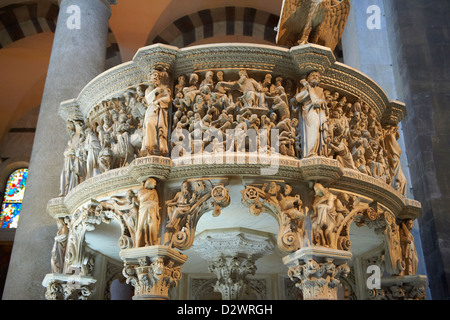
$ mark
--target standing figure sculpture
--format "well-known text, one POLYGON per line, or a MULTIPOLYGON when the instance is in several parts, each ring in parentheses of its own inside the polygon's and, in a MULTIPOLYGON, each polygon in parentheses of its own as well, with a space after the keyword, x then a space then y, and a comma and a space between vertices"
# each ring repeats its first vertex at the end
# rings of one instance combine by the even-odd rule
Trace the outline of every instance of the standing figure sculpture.
POLYGON ((327 188, 324 187, 319 183, 314 184, 315 198, 313 205, 312 228, 314 244, 326 247, 331 247, 334 242, 336 222, 337 215, 336 206, 336 196, 331 193, 327 188))
POLYGON ((143 135, 141 151, 141 156, 154 155, 160 155, 164 156, 168 155, 168 144, 167 140, 168 132, 168 108, 171 101, 171 96, 170 91, 167 86, 162 84, 161 79, 161 75, 159 71, 155 70, 150 75, 150 84, 145 93, 145 98, 148 106, 143 121, 143 135))
POLYGON ((322 156, 325 143, 327 128, 327 120, 326 111, 327 105, 323 90, 319 85, 320 81, 320 75, 318 71, 313 71, 308 76, 307 81, 302 80, 303 88, 295 97, 296 102, 300 103, 302 108, 301 113, 302 133, 301 131, 302 158, 305 158, 313 156, 322 156))
POLYGON ((86 178, 92 177, 101 173, 98 162, 99 158, 99 154, 101 150, 101 146, 100 142, 97 137, 92 128, 88 127, 85 131, 86 133, 85 148, 87 152, 86 167, 86 178))
POLYGON ((64 218, 60 218, 57 220, 58 230, 57 234, 54 239, 54 245, 52 250, 51 259, 51 265, 52 273, 62 273, 63 271, 65 254, 69 231, 69 227, 64 220, 64 218))
POLYGON ((156 182, 154 178, 149 178, 143 182, 143 186, 138 191, 139 208, 136 232, 136 242, 135 246, 138 247, 151 246, 159 244, 159 231, 160 223, 159 200, 156 188, 156 182))
POLYGON ((389 166, 389 172, 392 180, 392 186, 403 195, 406 196, 407 194, 407 180, 402 170, 400 161, 401 161, 400 157, 402 152, 400 146, 397 141, 400 136, 398 130, 398 126, 388 126, 385 130, 385 137, 384 142, 387 153, 388 162, 389 166))
POLYGON ((405 275, 416 275, 417 271, 418 262, 418 258, 413 235, 412 235, 411 231, 413 227, 413 220, 409 219, 401 222, 401 227, 399 231, 400 235, 400 240, 402 249, 402 253, 403 259, 405 263, 405 269, 404 271, 405 275))
POLYGON ((75 121, 70 121, 70 119, 67 123, 67 131, 70 136, 67 146, 64 152, 64 166, 61 173, 60 180, 60 196, 64 196, 80 182, 80 176, 82 176, 81 169, 82 166, 79 162, 79 157, 77 157, 77 152, 79 151, 82 140, 81 133, 81 125, 75 121))

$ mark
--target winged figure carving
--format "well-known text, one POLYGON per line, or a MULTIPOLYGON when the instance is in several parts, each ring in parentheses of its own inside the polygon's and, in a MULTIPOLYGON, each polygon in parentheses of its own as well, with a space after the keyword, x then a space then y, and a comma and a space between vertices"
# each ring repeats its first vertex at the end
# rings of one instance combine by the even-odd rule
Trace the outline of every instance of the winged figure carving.
POLYGON ((283 0, 281 14, 278 26, 277 44, 289 47, 308 43, 312 43, 328 47, 334 50, 339 41, 345 26, 350 10, 350 0, 283 0))

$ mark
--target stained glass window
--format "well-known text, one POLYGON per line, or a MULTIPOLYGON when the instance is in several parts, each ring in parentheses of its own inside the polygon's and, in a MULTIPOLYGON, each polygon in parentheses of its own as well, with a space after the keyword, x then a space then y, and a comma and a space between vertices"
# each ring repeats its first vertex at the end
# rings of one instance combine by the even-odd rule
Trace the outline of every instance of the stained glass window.
POLYGON ((28 168, 16 169, 11 175, 10 175, 6 184, 5 190, 0 213, 0 228, 17 228, 17 225, 21 208, 28 172, 28 168))

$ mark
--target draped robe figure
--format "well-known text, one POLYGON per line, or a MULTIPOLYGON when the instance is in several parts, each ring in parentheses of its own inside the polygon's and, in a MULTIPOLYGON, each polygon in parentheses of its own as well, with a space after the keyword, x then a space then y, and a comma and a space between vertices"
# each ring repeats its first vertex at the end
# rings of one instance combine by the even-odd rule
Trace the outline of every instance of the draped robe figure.
POLYGON ((86 138, 85 143, 87 152, 86 167, 86 178, 92 177, 101 173, 98 162, 99 154, 101 150, 101 145, 96 135, 91 128, 86 128, 86 138))
POLYGON ((159 155, 166 156, 168 153, 168 145, 167 141, 168 131, 168 106, 171 101, 169 89, 164 85, 161 84, 159 71, 154 70, 150 76, 150 84, 145 93, 145 98, 148 105, 144 118, 143 125, 143 135, 141 151, 142 155, 159 155))
POLYGON ((406 183, 407 183, 406 178, 402 170, 400 160, 401 153, 401 149, 397 141, 399 137, 398 127, 391 127, 387 128, 384 141, 386 150, 387 150, 388 160, 391 178, 392 178, 392 186, 398 191, 405 196, 407 192, 406 183))
POLYGON ((136 232, 136 247, 140 247, 156 245, 158 244, 159 236, 160 219, 159 206, 159 200, 156 188, 156 182, 152 177, 143 182, 143 187, 138 190, 139 209, 138 214, 138 220, 136 232))
POLYGON ((320 81, 320 76, 318 72, 314 71, 308 75, 308 80, 303 82, 304 87, 295 97, 296 101, 302 105, 301 117, 302 131, 301 138, 302 158, 305 158, 313 156, 322 156, 323 148, 325 144, 325 135, 327 131, 326 101, 323 91, 318 85, 320 81))
POLYGON ((67 242, 69 231, 69 229, 63 218, 59 218, 57 221, 58 226, 58 230, 57 234, 54 239, 55 239, 53 249, 52 248, 51 265, 52 273, 62 273, 63 269, 67 242))
POLYGON ((336 198, 327 188, 323 187, 319 182, 314 185, 314 189, 316 197, 313 206, 314 212, 314 216, 312 228, 314 240, 315 240, 316 244, 328 247, 330 247, 334 240, 335 235, 333 232, 335 228, 336 224, 337 213, 336 208, 336 198))
POLYGON ((64 166, 61 173, 60 180, 60 197, 65 195, 78 184, 80 180, 79 176, 81 175, 80 170, 79 158, 77 156, 77 150, 79 149, 81 141, 81 129, 80 125, 72 121, 67 121, 67 130, 70 136, 68 143, 64 152, 64 166))
POLYGON ((402 222, 400 227, 400 238, 402 249, 403 260, 405 261, 405 272, 404 270, 405 275, 416 275, 417 272, 418 260, 417 252, 415 246, 414 238, 411 232, 413 225, 413 220, 409 219, 402 222))

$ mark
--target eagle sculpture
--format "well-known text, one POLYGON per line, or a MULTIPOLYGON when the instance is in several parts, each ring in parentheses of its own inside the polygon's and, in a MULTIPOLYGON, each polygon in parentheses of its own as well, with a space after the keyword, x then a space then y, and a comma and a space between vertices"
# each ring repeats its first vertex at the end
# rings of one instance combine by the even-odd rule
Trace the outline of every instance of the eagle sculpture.
POLYGON ((328 47, 334 50, 339 41, 345 26, 350 10, 350 0, 283 0, 281 15, 278 26, 278 31, 276 40, 277 44, 290 47, 308 43, 312 43, 328 47))

